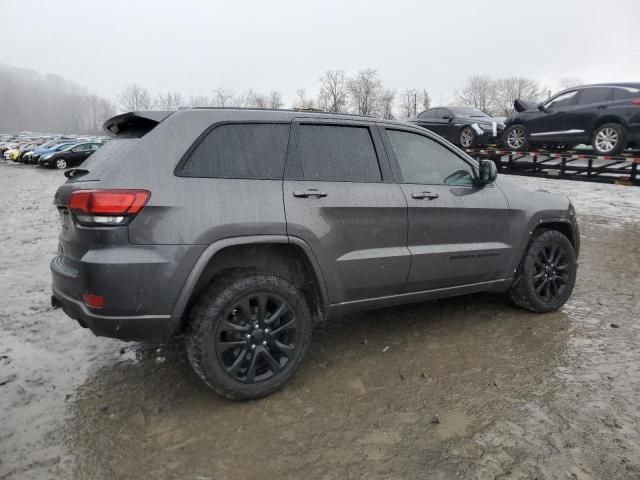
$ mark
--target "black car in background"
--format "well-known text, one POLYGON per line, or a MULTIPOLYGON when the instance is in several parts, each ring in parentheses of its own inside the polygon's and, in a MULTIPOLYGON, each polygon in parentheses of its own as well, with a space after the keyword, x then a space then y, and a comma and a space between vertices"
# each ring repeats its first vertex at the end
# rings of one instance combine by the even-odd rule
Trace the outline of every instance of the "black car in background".
POLYGON ((81 163, 101 146, 101 143, 93 142, 87 142, 68 145, 60 150, 43 155, 39 160, 39 165, 45 167, 63 169, 78 165, 81 163))
POLYGON ((592 144, 595 153, 602 155, 616 155, 627 147, 631 147, 640 143, 640 83, 617 83, 580 86, 562 91, 543 103, 535 104, 520 100, 513 102, 517 112, 507 119, 504 142, 510 150, 527 150, 530 146, 569 147, 583 143, 592 144))
POLYGON ((421 113, 409 121, 435 133, 455 144, 465 148, 472 148, 476 146, 497 143, 501 139, 504 127, 503 122, 488 115, 480 110, 470 107, 447 106, 432 108, 421 113))

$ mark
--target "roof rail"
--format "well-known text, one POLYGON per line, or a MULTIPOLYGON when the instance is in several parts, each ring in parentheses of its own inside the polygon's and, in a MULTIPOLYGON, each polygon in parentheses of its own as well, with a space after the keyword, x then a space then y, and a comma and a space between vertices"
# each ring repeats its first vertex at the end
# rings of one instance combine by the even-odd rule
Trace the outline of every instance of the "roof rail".
POLYGON ((341 112, 331 112, 326 110, 313 108, 292 108, 288 109, 278 108, 250 107, 217 107, 196 106, 184 108, 187 109, 220 110, 235 110, 258 111, 276 111, 291 112, 314 113, 318 113, 330 115, 335 115, 354 116, 372 118, 378 118, 372 115, 364 115, 355 113, 341 112))

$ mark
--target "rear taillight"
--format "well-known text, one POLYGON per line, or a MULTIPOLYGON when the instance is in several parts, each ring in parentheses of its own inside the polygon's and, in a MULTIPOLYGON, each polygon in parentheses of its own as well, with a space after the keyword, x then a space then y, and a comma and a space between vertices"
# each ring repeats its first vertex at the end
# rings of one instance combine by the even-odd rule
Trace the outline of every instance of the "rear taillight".
POLYGON ((640 98, 635 98, 637 99, 633 99, 632 102, 635 105, 640 105, 640 98))
POLYGON ((118 226, 127 224, 143 209, 150 197, 150 192, 145 190, 79 190, 72 193, 68 199, 67 206, 80 224, 87 226, 118 226))

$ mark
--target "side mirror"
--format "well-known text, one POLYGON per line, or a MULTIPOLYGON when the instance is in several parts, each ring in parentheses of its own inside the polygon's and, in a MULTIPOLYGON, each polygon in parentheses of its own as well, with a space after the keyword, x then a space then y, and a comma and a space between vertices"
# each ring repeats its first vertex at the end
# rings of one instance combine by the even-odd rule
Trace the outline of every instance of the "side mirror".
POLYGON ((450 115, 444 115, 442 118, 446 120, 452 121, 450 120, 452 120, 452 116, 450 115))
POLYGON ((541 103, 537 105, 538 110, 539 110, 546 113, 547 111, 547 110, 543 103, 541 103))
POLYGON ((492 183, 496 180, 498 174, 496 164, 491 160, 484 159, 480 160, 479 169, 479 174, 480 182, 484 185, 492 183))

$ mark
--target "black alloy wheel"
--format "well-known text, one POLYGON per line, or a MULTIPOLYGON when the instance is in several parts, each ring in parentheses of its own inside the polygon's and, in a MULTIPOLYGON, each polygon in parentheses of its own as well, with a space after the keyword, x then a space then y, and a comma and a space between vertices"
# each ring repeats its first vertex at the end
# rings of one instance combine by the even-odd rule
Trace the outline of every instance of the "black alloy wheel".
POLYGON ((232 379, 245 383, 253 383, 267 380, 282 371, 287 365, 298 346, 297 321, 295 314, 283 298, 271 292, 251 293, 237 302, 228 311, 223 321, 219 323, 215 338, 215 349, 219 363, 232 379))
POLYGON ((540 249, 534 262, 533 284, 535 288, 535 292, 544 302, 551 303, 557 298, 563 295, 569 280, 569 263, 567 259, 567 255, 562 246, 556 243, 551 243, 540 249))

